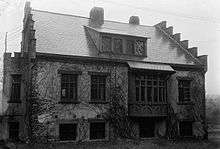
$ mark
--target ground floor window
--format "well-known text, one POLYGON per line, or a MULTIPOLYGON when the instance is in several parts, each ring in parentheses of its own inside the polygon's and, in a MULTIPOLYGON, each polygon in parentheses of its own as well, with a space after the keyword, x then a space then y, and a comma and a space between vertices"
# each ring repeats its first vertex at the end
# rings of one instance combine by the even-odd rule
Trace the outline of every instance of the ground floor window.
POLYGON ((193 135, 192 130, 192 122, 190 121, 183 121, 179 122, 179 130, 180 136, 186 137, 191 136, 193 135))
POLYGON ((139 123, 139 134, 140 138, 151 138, 155 136, 154 132, 155 130, 155 122, 151 120, 141 120, 139 123))
POLYGON ((77 124, 71 124, 67 123, 69 124, 60 124, 59 127, 59 134, 60 140, 76 140, 77 132, 77 124))
POLYGON ((106 134, 105 133, 105 129, 106 125, 105 122, 91 122, 90 125, 90 140, 105 139, 106 134))
POLYGON ((9 130, 8 128, 9 132, 9 139, 14 140, 19 140, 19 122, 9 122, 8 124, 9 130))

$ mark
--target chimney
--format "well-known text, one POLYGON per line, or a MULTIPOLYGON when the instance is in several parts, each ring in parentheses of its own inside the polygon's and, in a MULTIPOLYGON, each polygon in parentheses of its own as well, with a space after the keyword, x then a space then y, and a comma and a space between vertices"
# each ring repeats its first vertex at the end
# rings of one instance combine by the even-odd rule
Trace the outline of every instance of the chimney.
POLYGON ((90 25, 96 27, 101 27, 99 26, 103 25, 104 21, 104 9, 100 7, 93 7, 90 12, 90 25))
POLYGON ((129 20, 129 24, 138 25, 140 25, 140 20, 138 16, 131 16, 129 20))

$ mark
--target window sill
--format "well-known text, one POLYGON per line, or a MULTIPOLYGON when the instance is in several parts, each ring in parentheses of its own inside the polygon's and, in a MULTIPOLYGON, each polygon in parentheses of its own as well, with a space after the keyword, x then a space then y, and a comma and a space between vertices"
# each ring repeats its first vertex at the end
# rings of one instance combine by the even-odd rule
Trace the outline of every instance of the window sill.
POLYGON ((9 100, 8 103, 21 103, 21 100, 9 100))
POLYGON ((62 104, 79 104, 81 102, 77 101, 60 101, 57 103, 62 104))
POLYGON ((190 101, 188 102, 179 102, 176 104, 181 105, 194 105, 194 102, 190 101))
POLYGON ((88 103, 93 104, 108 104, 110 102, 106 101, 91 101, 88 103))

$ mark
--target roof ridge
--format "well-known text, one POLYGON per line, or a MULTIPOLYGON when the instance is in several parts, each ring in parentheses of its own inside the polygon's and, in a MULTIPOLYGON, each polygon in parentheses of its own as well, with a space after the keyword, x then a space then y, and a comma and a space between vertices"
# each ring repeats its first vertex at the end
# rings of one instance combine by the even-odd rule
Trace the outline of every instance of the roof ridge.
MULTIPOLYGON (((70 14, 62 13, 55 12, 43 10, 36 9, 32 9, 32 11, 35 11, 47 13, 58 15, 63 15, 65 16, 78 17, 80 18, 91 19, 88 17, 77 15, 70 14)), ((125 24, 129 24, 129 23, 117 21, 111 20, 107 20, 105 19, 104 21, 116 23, 125 24)), ((135 25, 138 26, 149 27, 153 27, 155 26, 147 25, 135 25)))

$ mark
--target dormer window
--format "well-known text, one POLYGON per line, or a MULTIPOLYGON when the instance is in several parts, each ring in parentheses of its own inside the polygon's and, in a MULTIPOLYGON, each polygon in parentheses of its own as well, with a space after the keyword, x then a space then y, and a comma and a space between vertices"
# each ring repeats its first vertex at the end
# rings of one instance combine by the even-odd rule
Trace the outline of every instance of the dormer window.
POLYGON ((117 53, 123 53, 123 44, 122 39, 118 38, 114 38, 113 41, 114 51, 117 53))
POLYGON ((102 52, 108 52, 122 54, 131 55, 142 56, 146 56, 146 38, 140 37, 126 36, 110 34, 104 34, 103 33, 101 42, 102 41, 101 45, 102 52))
POLYGON ((109 36, 103 36, 102 39, 102 51, 111 52, 112 50, 112 38, 109 36))

